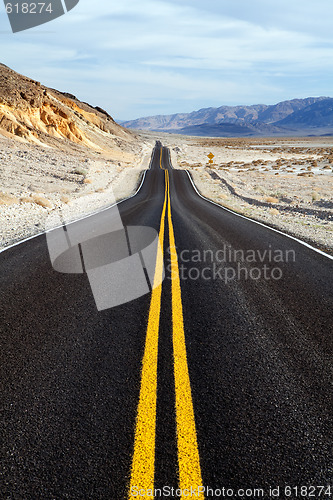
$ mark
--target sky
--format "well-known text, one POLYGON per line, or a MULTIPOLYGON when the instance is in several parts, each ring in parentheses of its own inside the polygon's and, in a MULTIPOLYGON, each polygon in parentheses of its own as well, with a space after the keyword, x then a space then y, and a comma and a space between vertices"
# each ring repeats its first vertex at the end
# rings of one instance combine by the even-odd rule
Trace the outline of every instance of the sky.
POLYGON ((116 119, 128 120, 150 115, 169 114, 225 105, 273 104, 283 100, 313 96, 333 96, 333 4, 332 0, 215 0, 95 0, 81 0, 74 9, 58 19, 39 27, 13 34, 2 1, 0 5, 0 61, 15 70, 39 81, 43 84, 76 95, 79 99, 104 108, 116 119))

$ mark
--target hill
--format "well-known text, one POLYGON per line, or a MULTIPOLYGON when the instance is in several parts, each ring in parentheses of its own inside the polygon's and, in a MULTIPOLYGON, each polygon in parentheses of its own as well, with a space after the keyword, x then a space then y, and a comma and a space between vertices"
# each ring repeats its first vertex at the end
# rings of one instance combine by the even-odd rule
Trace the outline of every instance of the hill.
POLYGON ((15 139, 36 144, 71 149, 78 146, 107 152, 111 148, 119 147, 124 143, 132 143, 136 141, 135 135, 117 124, 109 114, 100 107, 94 107, 77 99, 74 95, 48 88, 37 81, 21 75, 4 65, 0 63, 0 134, 15 139))
POLYGON ((325 97, 311 97, 303 99, 295 99, 278 103, 274 105, 261 104, 249 106, 222 106, 218 108, 205 108, 189 113, 182 113, 170 115, 160 115, 142 118, 130 121, 122 122, 123 126, 134 129, 159 131, 189 135, 208 136, 224 136, 228 137, 273 135, 277 136, 302 135, 314 134, 316 135, 332 133, 332 105, 333 99, 325 97))
POLYGON ((285 118, 276 123, 278 125, 284 127, 284 126, 300 128, 316 128, 325 126, 326 127, 333 127, 333 98, 328 98, 314 103, 298 111, 293 113, 285 118))

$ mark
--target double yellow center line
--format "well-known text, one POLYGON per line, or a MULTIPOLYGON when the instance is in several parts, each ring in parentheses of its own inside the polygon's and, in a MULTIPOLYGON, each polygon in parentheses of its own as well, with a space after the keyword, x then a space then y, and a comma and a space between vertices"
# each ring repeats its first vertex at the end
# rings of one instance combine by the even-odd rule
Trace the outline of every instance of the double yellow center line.
POLYGON ((160 158, 160 165, 159 165, 161 169, 163 169, 162 164, 163 149, 163 147, 161 147, 160 158))
MULTIPOLYGON (((163 271, 165 220, 167 215, 171 265, 172 320, 173 358, 174 364, 176 420, 179 476, 179 487, 183 492, 202 486, 202 481, 193 406, 187 360, 178 261, 171 210, 169 176, 169 172, 165 170, 165 193, 160 224, 159 236, 160 246, 156 257, 155 280, 157 286, 153 288, 151 300, 141 378, 140 396, 137 414, 134 450, 131 474, 129 498, 133 498, 132 492, 140 490, 153 491, 154 487, 156 424, 157 387, 158 342, 161 307, 162 281, 163 271)), ((202 492, 197 498, 204 499, 202 492)))

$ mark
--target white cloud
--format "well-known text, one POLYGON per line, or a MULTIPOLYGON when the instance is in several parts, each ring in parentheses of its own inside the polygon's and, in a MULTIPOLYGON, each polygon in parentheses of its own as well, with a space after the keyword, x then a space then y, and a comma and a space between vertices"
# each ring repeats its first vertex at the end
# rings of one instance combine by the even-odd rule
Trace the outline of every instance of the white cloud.
POLYGON ((3 63, 48 85, 77 94, 84 99, 103 106, 118 117, 127 118, 161 112, 188 111, 208 105, 218 105, 235 103, 274 102, 281 99, 312 94, 331 94, 327 84, 333 73, 330 62, 333 55, 333 35, 329 27, 333 12, 332 1, 282 0, 276 4, 267 0, 207 1, 187 0, 134 0, 89 2, 82 0, 73 11, 51 23, 23 33, 14 35, 8 32, 8 22, 5 16, 0 16, 0 44, 3 63))

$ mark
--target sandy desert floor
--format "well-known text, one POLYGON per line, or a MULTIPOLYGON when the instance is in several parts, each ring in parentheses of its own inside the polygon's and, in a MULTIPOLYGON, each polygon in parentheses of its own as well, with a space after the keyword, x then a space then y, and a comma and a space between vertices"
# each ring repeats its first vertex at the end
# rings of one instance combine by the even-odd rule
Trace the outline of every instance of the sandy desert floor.
POLYGON ((157 139, 170 146, 173 167, 189 170, 200 192, 221 205, 285 231, 333 254, 333 138, 249 139, 196 138, 167 134, 141 133, 141 148, 115 155, 104 156, 99 153, 82 148, 75 152, 31 145, 0 136, 0 249, 5 247, 25 237, 43 232, 49 215, 65 211, 71 220, 109 205, 113 198, 120 200, 135 193, 142 171, 148 167, 152 147, 157 139), (210 152, 214 154, 213 164, 209 164, 207 156, 210 152))
POLYGON ((74 220, 111 204, 115 200, 119 201, 133 194, 137 188, 142 172, 149 164, 153 142, 143 141, 140 148, 124 151, 123 154, 106 155, 83 148, 78 147, 76 153, 71 150, 61 151, 48 147, 37 146, 0 136, 0 249, 8 246, 19 240, 44 231, 50 215, 58 213, 61 217, 66 213, 66 220, 74 220))

